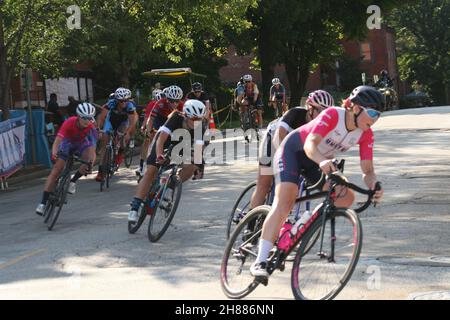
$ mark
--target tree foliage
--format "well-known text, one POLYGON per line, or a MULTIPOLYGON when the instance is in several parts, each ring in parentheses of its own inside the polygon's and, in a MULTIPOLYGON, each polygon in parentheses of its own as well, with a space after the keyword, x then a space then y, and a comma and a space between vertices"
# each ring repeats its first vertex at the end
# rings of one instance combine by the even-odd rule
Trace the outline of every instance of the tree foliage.
POLYGON ((415 4, 399 9, 394 10, 389 18, 389 23, 396 29, 398 42, 398 62, 400 74, 403 79, 411 82, 418 81, 428 89, 437 103, 443 103, 450 104, 450 99, 449 95, 450 87, 450 30, 449 26, 450 18, 450 0, 421 0, 415 4))

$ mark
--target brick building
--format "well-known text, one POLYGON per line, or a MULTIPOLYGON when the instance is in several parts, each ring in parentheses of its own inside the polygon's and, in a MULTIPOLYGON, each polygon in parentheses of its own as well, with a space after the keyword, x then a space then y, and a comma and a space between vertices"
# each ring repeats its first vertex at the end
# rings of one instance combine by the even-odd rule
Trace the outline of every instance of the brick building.
MULTIPOLYGON (((68 105, 68 96, 73 96, 76 100, 83 101, 93 101, 93 87, 91 66, 87 63, 83 63, 75 66, 75 76, 71 77, 54 79, 44 79, 38 72, 32 71, 31 74, 30 95, 31 105, 34 107, 46 107, 51 93, 56 93, 58 98, 58 102, 61 107, 68 105)), ((12 79, 11 86, 10 103, 13 108, 25 108, 27 105, 27 100, 25 88, 25 75, 23 74, 20 76, 12 79)))
MULTIPOLYGON (((361 59, 360 68, 366 75, 367 80, 372 80, 374 75, 378 75, 382 69, 388 70, 390 76, 394 81, 395 88, 401 94, 405 94, 406 89, 404 84, 399 83, 395 39, 395 31, 391 28, 383 26, 378 30, 370 30, 365 41, 343 41, 342 45, 345 53, 355 60, 361 59)), ((220 69, 220 76, 223 83, 227 86, 234 86, 242 75, 248 73, 252 75, 258 85, 261 85, 261 72, 256 70, 250 69, 250 63, 253 58, 253 55, 245 56, 238 56, 234 47, 230 47, 225 57, 228 61, 228 65, 220 69)), ((336 67, 338 67, 338 61, 334 66, 320 66, 310 74, 306 87, 306 91, 312 91, 321 88, 334 91, 339 91, 339 76, 336 71, 336 67)), ((279 78, 285 85, 289 94, 289 86, 284 66, 277 65, 275 68, 274 76, 279 78)))

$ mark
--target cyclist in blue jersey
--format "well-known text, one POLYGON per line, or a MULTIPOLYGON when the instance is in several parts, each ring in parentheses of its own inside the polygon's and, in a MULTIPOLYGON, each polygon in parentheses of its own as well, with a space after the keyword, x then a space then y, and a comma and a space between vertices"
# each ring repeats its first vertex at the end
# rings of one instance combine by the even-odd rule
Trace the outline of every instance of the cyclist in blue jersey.
POLYGON ((131 90, 124 88, 118 88, 115 92, 114 99, 110 99, 105 106, 99 116, 98 121, 99 128, 101 129, 99 159, 99 170, 95 180, 101 182, 103 179, 102 172, 102 167, 104 164, 104 155, 111 132, 116 131, 124 133, 123 145, 120 146, 118 155, 116 161, 120 165, 124 158, 123 152, 126 145, 134 134, 138 117, 136 110, 136 106, 134 102, 130 101, 131 97, 131 90))

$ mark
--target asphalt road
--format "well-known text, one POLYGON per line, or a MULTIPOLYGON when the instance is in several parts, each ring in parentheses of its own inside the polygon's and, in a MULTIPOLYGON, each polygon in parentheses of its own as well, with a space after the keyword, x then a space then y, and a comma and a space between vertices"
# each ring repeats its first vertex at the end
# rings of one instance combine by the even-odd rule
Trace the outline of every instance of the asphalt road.
MULTIPOLYGON (((225 234, 226 221, 234 201, 243 188, 256 177, 256 144, 253 142, 245 157, 245 145, 242 138, 227 138, 227 164, 207 166, 204 180, 185 183, 180 204, 172 225, 159 242, 151 244, 147 238, 147 221, 135 235, 127 233, 127 212, 137 183, 132 169, 121 169, 110 189, 102 193, 92 176, 80 179, 76 196, 72 195, 53 231, 49 232, 34 210, 40 200, 44 179, 37 179, 0 193, 0 299, 224 299, 219 280, 220 263, 226 239, 225 234)), ((364 243, 360 261, 351 280, 337 299, 369 299, 450 298, 450 192, 450 107, 403 110, 385 113, 374 127, 376 141, 375 150, 376 170, 385 190, 383 205, 363 212, 364 243)), ((272 276, 268 287, 259 286, 247 299, 293 299, 290 284, 290 265, 284 273, 277 272, 272 276)), ((356 149, 347 154, 346 175, 355 183, 362 184, 356 149)), ((217 152, 216 159, 221 159, 223 154, 217 152)))

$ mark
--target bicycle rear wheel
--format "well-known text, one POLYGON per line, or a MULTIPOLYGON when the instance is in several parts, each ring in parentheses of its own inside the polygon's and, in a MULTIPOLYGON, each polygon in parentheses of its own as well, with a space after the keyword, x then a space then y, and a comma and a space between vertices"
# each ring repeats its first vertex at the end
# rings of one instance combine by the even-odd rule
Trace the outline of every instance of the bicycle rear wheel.
POLYGON ((256 208, 249 212, 241 221, 231 235, 227 243, 222 260, 221 267, 221 276, 220 280, 222 289, 226 296, 233 299, 240 299, 251 293, 259 284, 250 273, 250 267, 256 259, 258 251, 258 243, 262 233, 262 227, 265 219, 270 210, 270 206, 263 205, 256 208))
POLYGON ((168 179, 166 183, 155 196, 158 198, 149 222, 148 229, 148 237, 150 242, 156 242, 161 238, 168 228, 175 214, 180 200, 182 189, 182 181, 177 175, 173 175, 168 179), (173 189, 166 187, 171 179, 173 179, 173 189))
POLYGON ((58 184, 55 194, 55 206, 54 206, 52 211, 47 220, 47 226, 49 231, 51 231, 56 223, 62 209, 62 208, 66 201, 67 195, 68 190, 70 182, 70 172, 69 172, 61 178, 58 184))
POLYGON ((252 195, 256 187, 256 182, 253 182, 247 186, 242 192, 239 196, 235 204, 234 205, 230 215, 228 219, 227 229, 226 231, 227 239, 229 239, 231 234, 234 230, 237 225, 240 221, 250 210, 250 203, 252 195))
POLYGON ((314 222, 302 238, 301 243, 294 260, 291 276, 291 287, 295 298, 302 300, 327 300, 335 298, 345 286, 351 277, 358 261, 362 245, 362 230, 361 223, 356 213, 350 209, 342 209, 338 208, 327 214, 324 230, 324 237, 322 250, 320 252, 321 242, 321 237, 317 238, 317 231, 322 229, 322 215, 314 222))

